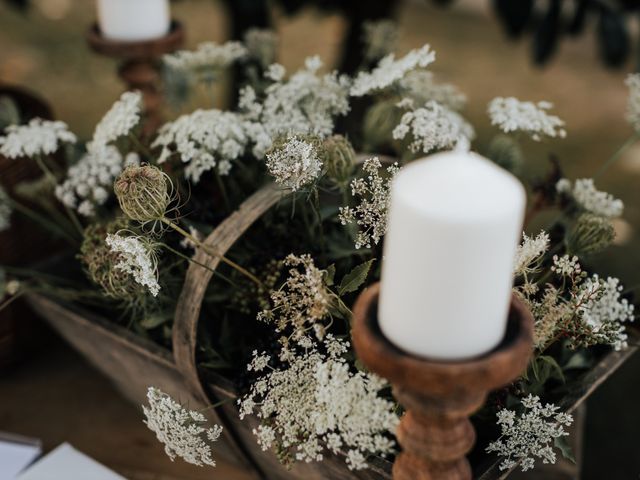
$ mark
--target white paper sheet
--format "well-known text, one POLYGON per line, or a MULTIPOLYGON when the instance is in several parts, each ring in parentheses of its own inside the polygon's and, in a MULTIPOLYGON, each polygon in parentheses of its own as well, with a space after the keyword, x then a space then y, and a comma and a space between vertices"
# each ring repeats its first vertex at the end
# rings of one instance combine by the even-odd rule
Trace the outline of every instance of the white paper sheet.
POLYGON ((126 480, 125 478, 115 473, 77 450, 67 443, 64 443, 44 457, 16 478, 16 480, 111 480, 126 480))
POLYGON ((0 480, 14 480, 16 476, 35 460, 41 454, 41 449, 38 444, 18 443, 8 441, 0 440, 0 480))

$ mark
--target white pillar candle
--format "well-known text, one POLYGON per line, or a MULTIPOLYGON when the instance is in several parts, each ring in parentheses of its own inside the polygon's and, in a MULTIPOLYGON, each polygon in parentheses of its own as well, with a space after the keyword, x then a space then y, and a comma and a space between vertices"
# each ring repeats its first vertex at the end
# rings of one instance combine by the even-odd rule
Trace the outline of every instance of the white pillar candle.
POLYGON ((98 20, 101 32, 107 38, 120 41, 142 41, 162 37, 168 33, 170 26, 170 15, 169 0, 97 0, 98 20))
POLYGON ((505 334, 512 283, 515 252, 521 234, 526 198, 524 187, 514 176, 477 154, 464 151, 454 151, 434 155, 414 162, 401 169, 392 184, 388 229, 385 240, 379 303, 379 321, 382 332, 396 346, 415 355, 441 360, 466 359, 486 353, 496 346, 505 334))

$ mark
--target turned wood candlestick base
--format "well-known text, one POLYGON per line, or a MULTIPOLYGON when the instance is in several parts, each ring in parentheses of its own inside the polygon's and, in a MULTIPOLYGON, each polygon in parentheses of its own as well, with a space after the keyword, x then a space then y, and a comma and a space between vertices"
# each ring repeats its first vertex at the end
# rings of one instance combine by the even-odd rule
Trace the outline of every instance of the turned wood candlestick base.
POLYGON ((121 61, 117 71, 119 77, 125 84, 128 90, 138 90, 142 92, 144 104, 144 133, 149 134, 155 131, 162 123, 161 107, 162 103, 162 96, 160 86, 160 59, 164 54, 173 52, 183 45, 185 36, 183 27, 179 22, 173 21, 169 32, 165 36, 155 39, 140 41, 114 41, 103 36, 97 24, 92 25, 87 34, 87 41, 90 47, 96 52, 103 55, 120 59, 121 61))
POLYGON ((471 469, 466 457, 475 442, 475 432, 468 417, 482 406, 489 391, 507 384, 518 376, 526 367, 532 351, 533 319, 528 309, 516 296, 512 296, 507 332, 502 342, 492 351, 478 358, 460 361, 437 361, 416 357, 399 349, 384 337, 379 327, 377 316, 379 284, 375 284, 362 293, 354 307, 353 341, 357 355, 368 368, 388 380, 392 384, 394 396, 406 410, 396 433, 402 449, 393 466, 393 480, 471 480, 471 469))

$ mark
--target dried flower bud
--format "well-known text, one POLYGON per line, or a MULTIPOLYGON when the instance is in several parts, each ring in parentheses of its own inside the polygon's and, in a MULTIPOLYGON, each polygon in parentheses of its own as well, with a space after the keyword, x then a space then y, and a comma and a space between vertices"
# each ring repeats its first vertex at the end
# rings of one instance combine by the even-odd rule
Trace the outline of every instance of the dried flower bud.
POLYGON ((493 138, 488 148, 488 157, 498 165, 511 172, 518 172, 523 164, 524 157, 520 146, 517 141, 507 135, 499 134, 493 138))
POLYGON ((615 237, 615 232, 612 224, 607 218, 589 213, 585 213, 580 215, 570 231, 567 240, 569 251, 573 254, 581 256, 590 255, 597 253, 607 248, 612 242, 615 237))
POLYGON ((387 150, 399 142, 393 139, 392 132, 397 125, 400 124, 404 111, 397 107, 398 98, 390 98, 376 103, 368 109, 364 117, 363 130, 364 146, 367 151, 376 151, 387 150))
POLYGON ((167 175, 157 167, 150 165, 137 166, 133 165, 126 168, 115 181, 114 190, 122 210, 130 219, 144 223, 159 220, 163 218, 171 201, 171 182, 167 175))
POLYGON ((128 221, 122 217, 106 224, 93 224, 85 228, 84 239, 80 249, 79 257, 82 262, 89 277, 93 282, 101 287, 106 296, 123 301, 132 302, 145 297, 144 288, 135 282, 132 276, 120 269, 113 268, 120 261, 119 254, 112 251, 105 241, 108 234, 112 234, 128 227, 128 221))
POLYGON ((320 154, 324 165, 326 169, 328 177, 338 185, 346 185, 349 181, 355 165, 356 155, 351 143, 342 135, 334 135, 324 140, 320 154))

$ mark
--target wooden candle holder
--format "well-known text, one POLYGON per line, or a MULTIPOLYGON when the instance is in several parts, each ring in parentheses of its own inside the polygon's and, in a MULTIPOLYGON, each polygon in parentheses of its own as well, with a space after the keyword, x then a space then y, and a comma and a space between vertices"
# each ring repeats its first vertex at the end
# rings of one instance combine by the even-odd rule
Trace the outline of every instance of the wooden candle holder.
POLYGON ((169 32, 165 36, 155 39, 140 41, 114 41, 103 36, 97 24, 91 26, 86 36, 88 44, 95 52, 107 56, 120 59, 121 61, 117 71, 120 78, 126 85, 128 90, 138 90, 142 92, 143 96, 145 116, 143 129, 145 134, 149 134, 155 131, 162 123, 161 107, 162 103, 162 97, 160 87, 160 59, 162 55, 173 52, 183 45, 185 34, 182 25, 176 21, 172 21, 169 32))
POLYGON ((533 318, 526 306, 514 295, 511 302, 507 332, 502 342, 492 351, 480 357, 462 361, 437 361, 416 357, 397 348, 381 332, 377 318, 379 284, 375 284, 363 292, 354 306, 353 342, 357 355, 370 370, 387 379, 392 384, 394 396, 406 409, 396 433, 402 449, 393 466, 393 480, 471 480, 471 469, 466 457, 475 442, 475 431, 468 417, 482 406, 489 391, 505 385, 519 376, 526 367, 532 352, 533 318))

